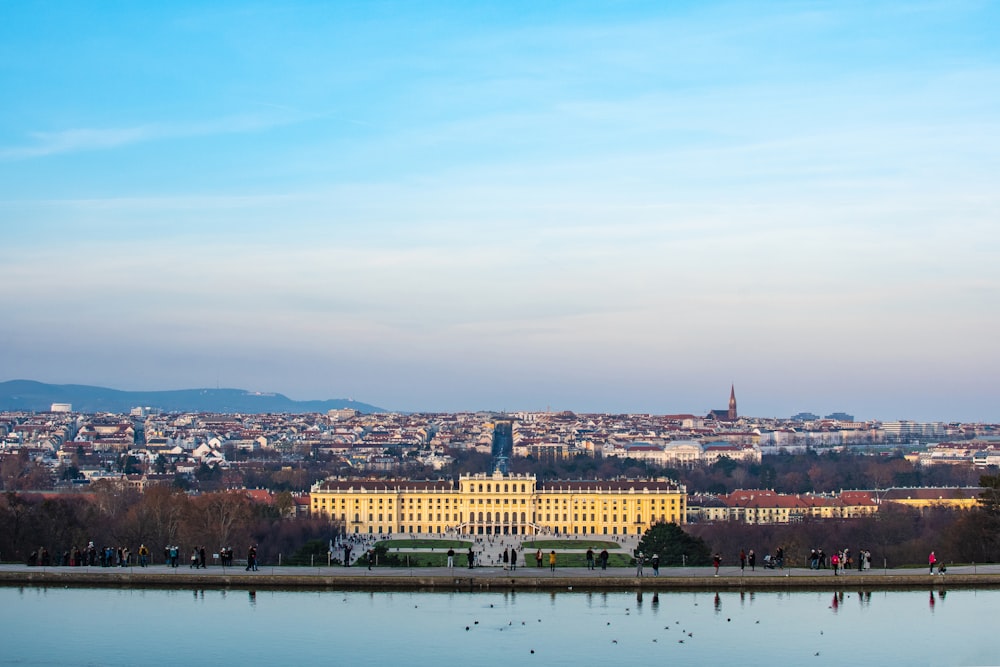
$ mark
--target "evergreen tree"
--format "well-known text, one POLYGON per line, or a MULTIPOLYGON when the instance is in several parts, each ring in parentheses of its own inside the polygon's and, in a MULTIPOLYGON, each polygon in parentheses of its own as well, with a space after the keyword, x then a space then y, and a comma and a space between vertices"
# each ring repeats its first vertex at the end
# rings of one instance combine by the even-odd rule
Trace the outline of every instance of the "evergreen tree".
POLYGON ((659 553, 661 565, 666 566, 678 566, 684 563, 692 566, 711 565, 710 547, 700 538, 689 535, 678 525, 674 523, 657 523, 648 529, 641 538, 638 549, 647 557, 659 553))
POLYGON ((993 517, 1000 517, 1000 475, 985 475, 980 477, 980 484, 984 489, 979 495, 979 508, 987 515, 993 517))

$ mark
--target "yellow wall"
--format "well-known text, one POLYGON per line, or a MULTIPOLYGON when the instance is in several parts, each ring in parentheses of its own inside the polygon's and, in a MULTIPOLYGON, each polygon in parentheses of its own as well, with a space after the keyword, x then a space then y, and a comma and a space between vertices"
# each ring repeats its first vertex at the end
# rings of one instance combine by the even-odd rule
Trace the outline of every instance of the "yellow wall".
POLYGON ((933 507, 949 507, 959 509, 970 509, 977 506, 978 502, 976 498, 895 498, 887 499, 882 502, 900 504, 921 509, 933 507))
POLYGON ((341 523, 347 533, 382 534, 443 534, 453 532, 464 534, 554 534, 639 535, 656 522, 684 523, 686 519, 686 493, 683 487, 666 481, 594 482, 555 483, 540 489, 533 475, 478 474, 461 477, 458 484, 397 481, 328 480, 314 486, 310 498, 311 513, 341 523))
POLYGON ((668 492, 657 491, 643 492, 640 485, 636 490, 603 490, 599 489, 540 491, 536 499, 536 521, 543 532, 566 534, 631 535, 641 534, 655 523, 661 522, 686 523, 686 493, 682 491, 668 492))

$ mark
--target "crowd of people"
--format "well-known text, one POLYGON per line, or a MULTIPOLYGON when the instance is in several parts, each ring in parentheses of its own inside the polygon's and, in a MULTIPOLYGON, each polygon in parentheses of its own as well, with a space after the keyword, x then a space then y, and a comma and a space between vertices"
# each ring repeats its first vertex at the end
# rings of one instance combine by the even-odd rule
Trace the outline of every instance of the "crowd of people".
MULTIPOLYGON (((31 552, 27 559, 27 565, 44 567, 53 566, 76 567, 88 566, 93 567, 126 567, 132 563, 132 554, 129 548, 124 546, 116 547, 106 546, 98 549, 92 541, 83 549, 75 545, 63 552, 61 556, 55 557, 43 546, 31 552)), ((148 550, 143 544, 139 550, 139 564, 145 566, 147 561, 142 558, 144 552, 148 559, 148 550)))
MULTIPOLYGON (((54 557, 44 546, 31 552, 26 561, 28 566, 103 567, 126 567, 135 565, 146 567, 152 564, 151 552, 145 544, 141 544, 135 553, 126 546, 115 547, 107 546, 99 548, 91 541, 84 549, 74 545, 59 557, 54 557)), ((190 568, 206 569, 208 555, 205 546, 194 546, 190 554, 190 568)), ((169 567, 179 567, 182 548, 175 545, 167 545, 163 552, 163 562, 169 567)), ((219 564, 223 566, 232 566, 234 562, 234 551, 232 547, 222 547, 217 555, 219 564)), ((255 552, 255 547, 248 548, 255 552)))
POLYGON ((834 575, 839 575, 848 570, 856 568, 860 572, 866 571, 871 568, 872 556, 870 550, 860 548, 856 555, 847 548, 838 550, 831 554, 826 554, 822 548, 815 548, 810 551, 808 562, 810 569, 818 570, 830 568, 834 575))
MULTIPOLYGON (((128 567, 134 563, 142 567, 152 564, 150 550, 142 543, 134 554, 127 546, 97 548, 92 540, 82 549, 76 546, 55 557, 43 546, 31 552, 27 559, 28 566, 111 567, 128 567)), ((522 549, 516 540, 508 542, 499 537, 485 536, 475 539, 466 556, 466 563, 469 568, 488 565, 502 566, 504 570, 516 570, 519 559, 523 557, 525 567, 533 558, 537 569, 547 564, 552 572, 556 569, 557 558, 555 550, 546 553, 540 548, 533 552, 522 549), (498 546, 502 548, 498 555, 486 555, 498 546)), ((845 547, 827 555, 822 548, 812 548, 806 561, 807 567, 814 570, 830 569, 836 577, 854 569, 861 573, 871 569, 872 553, 867 549, 859 549, 856 553, 845 547)), ((340 560, 348 568, 356 557, 367 553, 370 570, 373 558, 375 543, 386 536, 346 535, 330 541, 330 560, 340 560)), ((738 559, 741 575, 748 567, 753 573, 758 565, 768 569, 784 569, 785 553, 781 546, 772 554, 766 554, 760 562, 754 549, 740 549, 738 559)), ((659 576, 660 554, 647 555, 637 550, 635 554, 636 576, 643 577, 645 566, 650 566, 654 576, 659 576)), ((608 549, 596 553, 589 546, 586 551, 586 568, 607 570, 609 558, 608 549)), ((189 553, 189 568, 207 569, 207 554, 205 546, 194 546, 189 553)), ((162 553, 167 567, 178 568, 181 557, 181 546, 167 545, 162 553)), ((222 547, 216 556, 221 566, 234 566, 234 551, 232 547, 222 547)), ((929 558, 930 574, 945 574, 945 564, 931 551, 929 558)), ((247 551, 246 571, 257 571, 257 548, 252 544, 247 551)), ((712 555, 712 565, 717 576, 723 560, 722 554, 717 552, 712 555)), ((449 548, 447 552, 447 568, 455 567, 455 549, 449 548)))

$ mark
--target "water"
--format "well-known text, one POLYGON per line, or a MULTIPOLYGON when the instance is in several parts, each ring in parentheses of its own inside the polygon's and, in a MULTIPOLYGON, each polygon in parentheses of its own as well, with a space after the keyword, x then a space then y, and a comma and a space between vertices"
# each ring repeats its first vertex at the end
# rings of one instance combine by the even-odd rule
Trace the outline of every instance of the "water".
POLYGON ((367 664, 440 667, 449 663, 508 667, 536 663, 539 667, 597 665, 670 661, 680 664, 783 665, 986 665, 1000 662, 994 630, 1000 590, 876 592, 709 593, 535 593, 317 592, 188 590, 184 591, 0 587, 0 665, 226 665, 367 664))

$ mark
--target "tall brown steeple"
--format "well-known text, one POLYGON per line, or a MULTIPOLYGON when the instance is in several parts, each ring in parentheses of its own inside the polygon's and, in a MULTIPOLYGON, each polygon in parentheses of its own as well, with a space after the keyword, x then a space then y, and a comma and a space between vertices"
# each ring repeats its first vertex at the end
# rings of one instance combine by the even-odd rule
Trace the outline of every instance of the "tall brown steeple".
POLYGON ((728 413, 727 417, 729 422, 734 422, 738 419, 737 410, 737 406, 734 387, 734 383, 731 387, 731 393, 729 401, 728 413))

